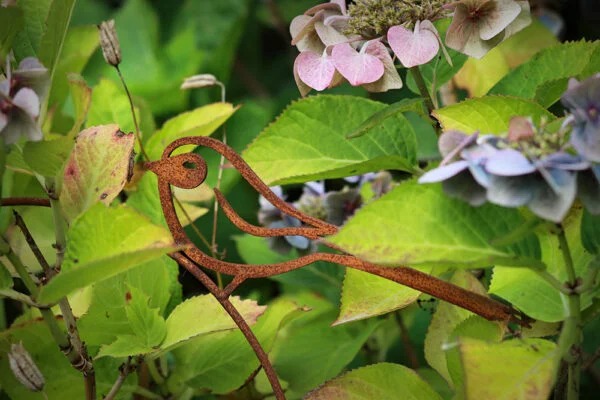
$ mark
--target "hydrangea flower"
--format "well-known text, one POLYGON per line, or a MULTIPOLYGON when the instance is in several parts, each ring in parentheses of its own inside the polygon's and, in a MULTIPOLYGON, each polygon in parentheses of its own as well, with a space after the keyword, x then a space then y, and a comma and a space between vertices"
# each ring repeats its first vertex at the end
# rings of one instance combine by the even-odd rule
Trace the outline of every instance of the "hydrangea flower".
POLYGON ((480 205, 488 201, 506 207, 527 206, 534 214, 551 221, 560 222, 568 212, 577 194, 578 172, 590 170, 590 163, 578 155, 566 152, 566 130, 562 129, 558 132, 547 132, 543 123, 537 129, 528 119, 521 117, 512 117, 507 137, 488 135, 480 137, 476 134, 469 136, 456 131, 445 132, 440 139, 440 152, 448 154, 441 166, 424 174, 419 180, 420 183, 441 182, 444 190, 448 195, 460 198, 474 205, 480 205), (454 150, 448 151, 450 146, 443 147, 450 143, 459 143, 454 150), (459 154, 461 159, 451 163, 447 162, 459 154))
POLYGON ((593 162, 600 163, 600 74, 596 74, 580 82, 572 78, 569 82, 569 88, 561 98, 562 104, 572 112, 571 122, 573 127, 571 134, 570 142, 579 154, 588 160, 593 162))
POLYGON ((461 0, 447 5, 446 8, 454 11, 453 18, 446 35, 446 46, 475 58, 480 59, 489 51, 509 37, 531 24, 530 6, 527 0, 461 0))
POLYGON ((339 85, 345 80, 354 86, 363 85, 368 91, 379 92, 402 87, 402 82, 387 48, 378 40, 365 41, 359 36, 348 32, 348 17, 345 0, 333 0, 329 2, 313 7, 301 15, 294 18, 290 26, 290 32, 293 38, 292 43, 301 51, 294 63, 294 76, 298 87, 303 97, 312 89, 319 91, 339 85))
MULTIPOLYGON (((271 228, 300 227, 302 225, 301 221, 284 213, 273 205, 265 198, 261 195, 259 198, 260 209, 258 215, 258 220, 261 225, 271 228)), ((294 247, 302 252, 310 251, 312 241, 302 236, 278 236, 266 238, 270 249, 281 254, 288 254, 294 247)), ((281 186, 275 186, 270 188, 280 199, 285 200, 281 186)))
POLYGON ((41 99, 45 96, 48 88, 48 79, 47 70, 34 58, 26 58, 21 61, 18 69, 11 72, 9 62, 7 62, 7 78, 0 83, 0 133, 7 144, 15 143, 21 135, 32 141, 38 141, 42 139, 43 135, 36 122, 39 115, 41 99))

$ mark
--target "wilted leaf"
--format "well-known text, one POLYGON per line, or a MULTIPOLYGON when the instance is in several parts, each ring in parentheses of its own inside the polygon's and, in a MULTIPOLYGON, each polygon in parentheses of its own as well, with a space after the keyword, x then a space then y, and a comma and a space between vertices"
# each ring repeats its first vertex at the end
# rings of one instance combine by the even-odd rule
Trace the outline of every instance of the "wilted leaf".
POLYGON ((133 157, 134 136, 123 133, 116 124, 88 128, 80 133, 77 137, 75 145, 65 168, 60 200, 63 211, 68 220, 71 221, 98 201, 108 204, 112 202, 125 185, 131 165, 130 164, 133 157))

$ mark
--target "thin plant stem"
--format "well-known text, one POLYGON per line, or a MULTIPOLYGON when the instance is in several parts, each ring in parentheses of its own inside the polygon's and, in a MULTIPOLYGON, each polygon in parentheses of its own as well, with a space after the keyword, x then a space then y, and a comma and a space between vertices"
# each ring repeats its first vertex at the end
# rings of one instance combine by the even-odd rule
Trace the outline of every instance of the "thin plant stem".
MULTIPOLYGON (((580 294, 574 290, 567 296, 568 306, 568 315, 564 321, 563 326, 559 340, 559 348, 563 358, 568 364, 568 381, 566 391, 566 396, 567 400, 575 400, 579 398, 581 359, 581 349, 579 348, 582 340, 581 333, 581 323, 580 294)), ((563 227, 558 227, 560 228, 557 234, 560 248, 568 278, 567 284, 571 289, 575 289, 578 285, 578 281, 574 266, 572 257, 563 227)))
POLYGON ((394 316, 395 320, 401 332, 401 338, 403 345, 405 351, 410 361, 411 368, 415 370, 420 369, 420 364, 415 350, 410 340, 408 330, 405 325, 401 315, 400 311, 395 311, 394 316))
POLYGON ((408 68, 416 84, 423 99, 428 112, 430 115, 435 108, 433 103, 432 98, 427 88, 427 86, 421 73, 417 66, 408 68))
POLYGON ((45 306, 37 303, 27 295, 11 289, 4 289, 0 291, 0 297, 7 298, 23 303, 32 307, 39 308, 44 308, 45 306))
POLYGON ((136 138, 140 146, 140 150, 143 157, 148 161, 150 161, 149 157, 145 151, 141 138, 140 130, 135 112, 135 108, 132 97, 128 88, 125 80, 118 66, 115 66, 115 68, 121 81, 129 101, 133 120, 135 129, 136 138))
MULTIPOLYGON (((211 245, 214 253, 218 253, 217 242, 217 237, 218 215, 219 205, 215 198, 214 204, 213 215, 213 227, 212 232, 211 245)), ((220 191, 221 184, 223 175, 223 167, 225 162, 225 158, 223 154, 221 154, 220 157, 216 187, 216 189, 220 191)), ((221 89, 221 102, 225 103, 226 99, 226 90, 225 85, 221 82, 217 81, 217 83, 221 89)), ((219 289, 223 289, 223 280, 221 274, 217 270, 216 274, 217 278, 217 284, 219 289)), ((222 140, 223 144, 227 145, 227 140, 226 129, 225 124, 223 124, 222 131, 222 140)))
POLYGON ((15 222, 22 232, 25 239, 37 260, 46 275, 51 274, 51 268, 50 266, 44 257, 35 241, 25 223, 23 219, 15 209, 13 212, 15 218, 15 222))
POLYGON ((440 108, 439 107, 439 105, 437 93, 436 94, 437 88, 437 75, 439 62, 441 59, 441 55, 436 56, 436 61, 434 65, 434 72, 432 80, 431 87, 432 100, 434 109, 440 108))
MULTIPOLYGON (((58 304, 64 319, 69 343, 69 347, 65 354, 69 359, 74 367, 82 372, 84 378, 86 399, 96 399, 96 386, 95 373, 92 359, 87 355, 87 350, 79 335, 75 317, 67 297, 65 296, 59 300, 58 304)), ((61 270, 64 254, 66 247, 66 222, 63 217, 54 182, 49 181, 46 188, 50 201, 53 217, 55 232, 55 237, 56 259, 54 270, 46 277, 50 279, 61 270)))
POLYGON ((108 394, 104 398, 104 400, 111 400, 115 399, 122 386, 130 372, 131 372, 136 368, 131 363, 131 356, 127 358, 127 360, 119 369, 119 375, 108 394))
POLYGON ((38 298, 39 290, 36 284, 25 267, 20 260, 11 249, 6 255, 6 256, 13 266, 15 270, 20 277, 27 289, 34 298, 38 298))
POLYGON ((554 288, 561 293, 567 295, 571 295, 572 289, 568 288, 556 278, 546 270, 536 269, 530 269, 534 272, 548 283, 554 288))
POLYGON ((23 197, 14 197, 10 198, 4 198, 0 200, 0 206, 35 206, 50 207, 50 203, 49 199, 45 198, 23 197))
POLYGON ((156 360, 146 360, 146 364, 148 368, 150 375, 156 384, 160 385, 164 384, 165 380, 164 378, 159 372, 156 366, 155 361, 156 360))

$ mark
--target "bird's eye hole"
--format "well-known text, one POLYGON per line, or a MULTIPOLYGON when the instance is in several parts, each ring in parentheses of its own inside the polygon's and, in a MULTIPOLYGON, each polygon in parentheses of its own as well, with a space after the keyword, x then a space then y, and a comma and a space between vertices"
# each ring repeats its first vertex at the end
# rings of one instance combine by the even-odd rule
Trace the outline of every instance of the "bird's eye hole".
POLYGON ((183 163, 183 167, 190 170, 196 169, 197 167, 196 163, 188 161, 186 161, 183 163))

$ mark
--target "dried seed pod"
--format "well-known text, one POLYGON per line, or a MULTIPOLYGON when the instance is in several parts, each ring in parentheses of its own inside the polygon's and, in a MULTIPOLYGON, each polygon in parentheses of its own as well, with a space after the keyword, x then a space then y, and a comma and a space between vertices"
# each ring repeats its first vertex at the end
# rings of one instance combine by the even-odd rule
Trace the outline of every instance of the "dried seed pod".
POLYGON ((122 59, 120 46, 115 27, 115 20, 103 21, 98 27, 100 36, 100 45, 106 62, 111 65, 117 67, 120 63, 122 59))
POLYGON ((199 74, 186 78, 180 87, 182 90, 198 88, 209 87, 213 86, 217 84, 217 80, 215 76, 211 74, 199 74))
POLYGON ((39 392, 43 390, 45 384, 44 377, 25 348, 22 343, 11 345, 11 350, 8 354, 10 367, 16 378, 29 390, 35 392, 39 392))

